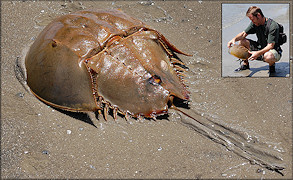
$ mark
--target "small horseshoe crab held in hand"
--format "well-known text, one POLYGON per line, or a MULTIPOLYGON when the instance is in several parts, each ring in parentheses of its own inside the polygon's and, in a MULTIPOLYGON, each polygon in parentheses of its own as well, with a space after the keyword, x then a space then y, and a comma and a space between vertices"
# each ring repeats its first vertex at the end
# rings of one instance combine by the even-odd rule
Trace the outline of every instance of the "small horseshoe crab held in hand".
POLYGON ((249 51, 246 47, 239 45, 236 44, 230 47, 228 52, 232 55, 240 59, 244 60, 248 59, 251 55, 248 51, 249 51))
POLYGON ((113 110, 114 119, 118 118, 117 113, 124 115, 127 119, 131 117, 146 117, 155 119, 157 115, 166 114, 174 97, 184 100, 189 100, 189 94, 182 80, 183 72, 186 68, 182 61, 178 59, 174 52, 187 55, 179 50, 173 45, 159 32, 146 26, 143 22, 133 18, 118 10, 86 10, 59 17, 45 27, 30 48, 25 59, 28 86, 35 96, 47 104, 56 108, 76 112, 103 111, 106 121, 109 108, 113 110))

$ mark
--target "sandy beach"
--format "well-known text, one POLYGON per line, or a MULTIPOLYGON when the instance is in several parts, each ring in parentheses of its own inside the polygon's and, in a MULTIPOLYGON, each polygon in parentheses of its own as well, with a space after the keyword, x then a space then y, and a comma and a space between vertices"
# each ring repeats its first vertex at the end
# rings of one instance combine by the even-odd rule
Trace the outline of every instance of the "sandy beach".
MULTIPOLYGON (((291 67, 287 77, 262 78, 228 78, 222 77, 222 45, 221 30, 222 26, 221 15, 222 3, 218 1, 76 1, 59 1, 55 2, 45 1, 36 2, 32 1, 1 1, 1 162, 1 179, 26 179, 35 178, 39 179, 52 178, 64 179, 83 178, 89 179, 108 178, 164 179, 168 178, 187 179, 292 179, 292 58, 289 62, 291 67), (212 120, 243 132, 249 140, 257 142, 265 142, 267 147, 280 154, 283 160, 284 169, 281 174, 251 163, 246 159, 241 157, 186 125, 185 121, 186 117, 175 110, 169 110, 169 116, 156 121, 131 119, 127 121, 120 116, 116 122, 110 116, 107 122, 100 116, 92 122, 86 114, 66 112, 54 109, 40 101, 25 89, 15 76, 14 67, 17 59, 23 59, 28 48, 45 26, 56 17, 80 10, 98 8, 111 8, 120 9, 126 13, 146 23, 163 34, 179 49, 194 56, 178 55, 190 70, 186 73, 186 82, 191 98, 187 112, 195 111, 212 120)), ((292 23, 291 25, 290 43, 292 45, 292 23)), ((290 7, 292 18, 292 1, 290 7)), ((289 53, 292 57, 292 47, 289 53)))

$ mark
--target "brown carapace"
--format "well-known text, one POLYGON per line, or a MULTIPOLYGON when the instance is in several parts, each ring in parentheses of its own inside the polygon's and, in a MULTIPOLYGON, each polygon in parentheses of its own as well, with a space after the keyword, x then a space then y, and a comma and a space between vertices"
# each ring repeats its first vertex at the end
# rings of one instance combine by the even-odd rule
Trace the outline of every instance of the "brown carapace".
POLYGON ((249 51, 246 47, 239 45, 236 44, 230 47, 228 52, 232 55, 240 59, 246 60, 252 55, 247 51, 249 51))
POLYGON ((77 112, 104 110, 106 119, 109 108, 113 109, 114 119, 118 112, 126 117, 147 117, 154 118, 158 115, 168 113, 168 105, 174 96, 183 100, 189 100, 189 93, 183 83, 182 78, 185 65, 173 53, 188 55, 179 50, 157 31, 148 27, 142 22, 129 16, 118 10, 86 10, 58 17, 44 28, 30 48, 25 60, 25 64, 27 75, 27 83, 34 95, 44 102, 54 107, 65 110, 77 112))

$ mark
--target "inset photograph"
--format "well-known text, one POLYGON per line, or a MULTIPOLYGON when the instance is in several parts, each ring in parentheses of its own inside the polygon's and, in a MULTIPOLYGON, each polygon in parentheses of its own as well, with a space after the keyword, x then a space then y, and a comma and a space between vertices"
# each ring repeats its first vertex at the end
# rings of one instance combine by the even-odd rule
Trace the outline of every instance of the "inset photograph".
POLYGON ((222 4, 222 77, 289 77, 290 73, 289 56, 290 39, 289 32, 289 20, 289 4, 222 4))

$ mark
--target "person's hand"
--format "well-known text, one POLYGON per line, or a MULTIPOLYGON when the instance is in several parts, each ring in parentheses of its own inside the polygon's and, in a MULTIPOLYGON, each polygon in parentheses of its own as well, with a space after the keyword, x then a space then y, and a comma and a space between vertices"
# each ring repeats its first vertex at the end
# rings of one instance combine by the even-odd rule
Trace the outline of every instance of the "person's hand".
POLYGON ((227 47, 229 48, 233 45, 232 44, 234 45, 235 43, 235 39, 234 38, 227 43, 227 47))
POLYGON ((260 55, 258 51, 247 51, 252 55, 247 59, 250 60, 256 60, 260 55))

